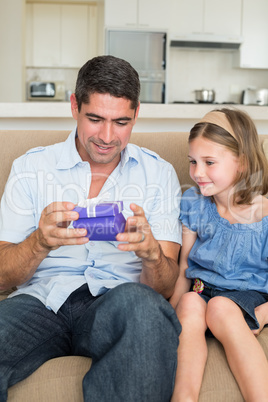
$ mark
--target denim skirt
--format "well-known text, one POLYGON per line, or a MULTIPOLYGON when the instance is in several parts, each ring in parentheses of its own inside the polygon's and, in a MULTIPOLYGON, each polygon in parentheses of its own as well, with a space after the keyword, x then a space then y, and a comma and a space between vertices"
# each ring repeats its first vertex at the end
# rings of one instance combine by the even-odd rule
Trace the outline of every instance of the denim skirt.
POLYGON ((230 299, 238 305, 244 312, 244 316, 247 323, 250 329, 258 329, 259 325, 258 321, 255 315, 255 308, 260 305, 268 301, 268 293, 261 293, 257 291, 251 290, 239 291, 241 290, 224 290, 224 291, 211 288, 205 285, 203 290, 198 294, 207 302, 212 298, 218 296, 226 297, 230 299))

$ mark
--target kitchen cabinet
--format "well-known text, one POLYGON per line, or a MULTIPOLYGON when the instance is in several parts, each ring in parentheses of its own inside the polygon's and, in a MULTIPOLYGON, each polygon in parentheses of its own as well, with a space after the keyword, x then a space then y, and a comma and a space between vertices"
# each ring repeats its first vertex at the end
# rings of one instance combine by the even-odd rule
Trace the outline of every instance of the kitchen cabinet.
POLYGON ((169 0, 166 3, 162 0, 105 0, 104 17, 105 25, 106 27, 127 28, 144 29, 148 28, 159 29, 168 29, 170 17, 169 12, 169 0))
POLYGON ((126 0, 106 0, 104 10, 104 18, 105 26, 114 27, 131 27, 137 25, 138 15, 138 11, 137 0, 132 1, 126 0))
POLYGON ((26 45, 27 49, 26 54, 26 62, 27 66, 36 67, 68 67, 79 68, 86 61, 90 58, 96 55, 96 41, 97 18, 95 6, 64 4, 52 4, 35 3, 31 4, 27 4, 26 10, 27 14, 26 45))
POLYGON ((242 19, 243 23, 242 28, 242 32, 243 42, 241 46, 235 62, 236 66, 244 68, 251 68, 268 69, 268 49, 267 45, 268 41, 268 26, 267 22, 268 10, 268 4, 267 0, 244 0, 242 19))
POLYGON ((170 33, 173 38, 189 35, 201 35, 205 36, 216 35, 223 35, 232 38, 239 38, 241 34, 241 22, 242 0, 171 0, 170 33))
POLYGON ((26 64, 34 66, 46 66, 50 65, 52 66, 60 64, 60 6, 51 4, 47 5, 39 4, 26 4, 26 25, 28 29, 26 32, 26 47, 30 46, 28 52, 26 59, 26 64), (27 34, 31 36, 27 38, 27 34))

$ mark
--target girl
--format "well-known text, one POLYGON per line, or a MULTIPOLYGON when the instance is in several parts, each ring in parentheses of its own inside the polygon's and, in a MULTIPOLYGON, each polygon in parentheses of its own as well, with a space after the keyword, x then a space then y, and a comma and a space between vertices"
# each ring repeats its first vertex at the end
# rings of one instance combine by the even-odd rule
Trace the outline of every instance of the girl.
POLYGON ((268 401, 268 363, 263 350, 255 337, 268 322, 268 199, 263 196, 268 193, 268 164, 258 139, 257 131, 251 119, 240 110, 224 109, 211 111, 197 124, 191 130, 189 140, 190 175, 199 188, 191 188, 184 193, 181 204, 181 218, 183 225, 183 244, 180 257, 180 273, 174 293, 170 300, 182 325, 182 330, 178 352, 178 366, 172 402, 184 401, 197 401, 200 389, 207 356, 205 333, 207 329, 223 344, 229 365, 246 401, 268 401))

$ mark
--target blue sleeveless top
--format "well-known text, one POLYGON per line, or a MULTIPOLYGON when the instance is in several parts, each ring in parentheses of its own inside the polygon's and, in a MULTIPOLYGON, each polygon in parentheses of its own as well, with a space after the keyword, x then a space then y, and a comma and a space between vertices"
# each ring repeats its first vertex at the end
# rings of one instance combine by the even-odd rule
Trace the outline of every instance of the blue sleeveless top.
POLYGON ((191 230, 197 233, 197 239, 189 255, 186 276, 193 279, 198 278, 205 282, 208 286, 222 290, 228 289, 231 290, 255 290, 261 292, 268 293, 268 216, 266 216, 259 222, 248 224, 230 223, 219 215, 215 203, 212 203, 209 197, 204 197, 194 186, 186 191, 183 195, 181 203, 181 214, 180 218, 183 224, 191 230))

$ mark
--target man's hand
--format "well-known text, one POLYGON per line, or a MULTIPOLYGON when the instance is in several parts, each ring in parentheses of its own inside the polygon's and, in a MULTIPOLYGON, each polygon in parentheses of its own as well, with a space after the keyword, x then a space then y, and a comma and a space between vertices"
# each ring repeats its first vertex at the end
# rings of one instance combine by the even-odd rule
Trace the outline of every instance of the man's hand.
POLYGON ((134 251, 138 257, 145 259, 149 261, 155 261, 159 260, 160 254, 160 247, 159 242, 155 239, 153 235, 149 224, 145 216, 143 209, 139 206, 135 204, 130 204, 130 207, 134 214, 134 216, 127 219, 126 227, 124 233, 119 233, 116 237, 117 240, 121 242, 126 242, 128 243, 119 244, 118 248, 123 251, 134 251))
POLYGON ((89 239, 85 237, 87 233, 86 229, 73 229, 68 227, 71 221, 79 219, 79 214, 75 211, 73 211, 75 204, 68 202, 53 202, 45 208, 42 212, 39 223, 39 227, 36 233, 40 246, 46 249, 53 250, 64 245, 78 245, 87 243, 89 239))
POLYGON ((166 298, 168 298, 172 295, 177 277, 179 272, 178 261, 178 256, 180 245, 170 241, 157 241, 153 235, 149 224, 141 207, 135 204, 131 204, 129 208, 134 212, 134 216, 127 219, 126 229, 124 233, 120 233, 115 237, 118 241, 127 243, 120 243, 117 248, 123 251, 134 251, 136 255, 142 259, 142 269, 140 277, 140 282, 149 286, 161 294, 166 298))
POLYGON ((64 245, 78 245, 87 243, 89 239, 85 237, 87 233, 86 229, 74 229, 68 228, 71 221, 78 219, 79 214, 72 209, 76 206, 70 202, 54 202, 47 206, 42 212, 39 223, 39 227, 23 241, 19 243, 0 242, 0 288, 5 289, 23 284, 32 277, 39 265, 46 257, 51 250, 54 250, 64 245))

